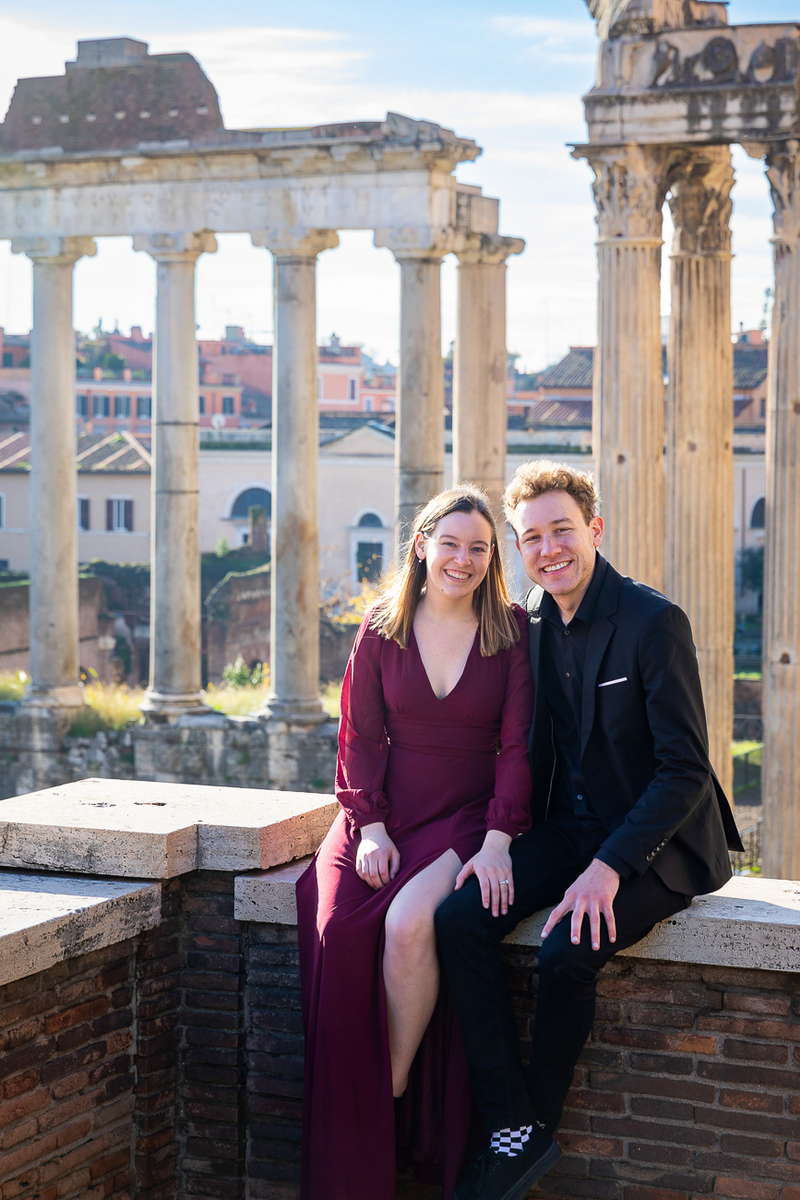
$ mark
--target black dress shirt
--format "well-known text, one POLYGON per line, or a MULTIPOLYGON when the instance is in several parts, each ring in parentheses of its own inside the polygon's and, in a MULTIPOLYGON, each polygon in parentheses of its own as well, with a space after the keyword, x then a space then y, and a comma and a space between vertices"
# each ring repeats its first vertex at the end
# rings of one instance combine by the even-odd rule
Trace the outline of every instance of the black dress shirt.
MULTIPOLYGON (((581 724, 583 677, 588 635, 607 568, 606 561, 598 556, 590 583, 575 614, 568 623, 564 623, 558 605, 550 594, 545 593, 541 605, 543 628, 541 667, 544 699, 551 717, 556 766, 549 814, 584 843, 593 842, 599 847, 609 832, 593 810, 581 763, 581 724)), ((623 876, 631 873, 626 864, 615 855, 607 856, 604 851, 599 857, 623 876)))

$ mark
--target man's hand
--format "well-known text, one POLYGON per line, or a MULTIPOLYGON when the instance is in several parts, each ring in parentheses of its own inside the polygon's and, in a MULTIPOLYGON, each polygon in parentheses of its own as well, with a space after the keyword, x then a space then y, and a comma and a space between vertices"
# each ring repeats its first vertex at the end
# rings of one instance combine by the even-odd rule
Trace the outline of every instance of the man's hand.
POLYGON ((546 937, 555 926, 568 912, 572 911, 571 932, 571 942, 579 944, 584 916, 588 916, 592 947, 595 951, 600 948, 600 915, 605 919, 610 942, 616 942, 616 929, 613 902, 619 888, 620 876, 615 870, 598 859, 593 859, 587 868, 566 891, 562 900, 552 911, 542 931, 542 938, 546 937))
POLYGON ((509 852, 511 840, 510 836, 498 830, 490 830, 486 833, 482 849, 464 864, 455 881, 454 890, 459 890, 470 875, 475 875, 480 886, 483 908, 491 908, 492 916, 505 915, 510 904, 514 903, 514 889, 512 864, 509 852))
POLYGON ((359 877, 376 890, 388 883, 396 877, 400 864, 400 857, 398 849, 387 832, 383 822, 376 822, 361 827, 361 837, 356 856, 356 872, 359 877))

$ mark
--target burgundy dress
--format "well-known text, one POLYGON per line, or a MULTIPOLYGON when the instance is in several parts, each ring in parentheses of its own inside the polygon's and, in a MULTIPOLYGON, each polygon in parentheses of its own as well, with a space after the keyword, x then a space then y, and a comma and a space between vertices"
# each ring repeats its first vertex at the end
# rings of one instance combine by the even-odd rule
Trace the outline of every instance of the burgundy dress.
POLYGON ((479 850, 488 827, 516 836, 528 828, 531 782, 526 748, 533 700, 525 614, 515 607, 522 635, 514 647, 489 657, 481 657, 477 633, 460 680, 447 696, 438 700, 431 687, 413 634, 406 650, 368 627, 368 616, 359 629, 343 680, 336 793, 342 808, 315 857, 296 885, 306 1042, 305 1126, 302 1197, 306 1200, 393 1200, 398 1150, 425 1178, 442 1181, 447 1196, 455 1185, 468 1135, 470 1102, 465 1059, 454 1020, 442 995, 416 1058, 405 1098, 396 1107, 393 1100, 382 962, 384 920, 391 901, 408 880, 452 847, 463 863, 479 850), (401 855, 397 878, 376 892, 355 874, 360 826, 383 820, 401 855))

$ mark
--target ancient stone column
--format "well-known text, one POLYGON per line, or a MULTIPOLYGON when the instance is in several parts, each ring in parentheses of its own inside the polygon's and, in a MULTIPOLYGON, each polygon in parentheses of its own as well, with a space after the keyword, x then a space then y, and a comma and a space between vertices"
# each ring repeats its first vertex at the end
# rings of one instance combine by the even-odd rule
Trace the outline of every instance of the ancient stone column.
POLYGON ((774 206, 774 240, 775 276, 769 370, 766 433, 766 544, 764 586, 763 698, 764 743, 762 784, 763 796, 762 854, 765 875, 800 880, 800 142, 790 141, 766 153, 767 170, 774 206))
POLYGON ((588 160, 595 174, 594 190, 598 228, 598 339, 594 365, 593 418, 593 453, 606 523, 605 552, 617 569, 659 589, 664 585, 664 393, 660 322, 660 275, 665 169, 671 151, 659 146, 626 145, 609 147, 583 146, 573 153, 588 160))
POLYGON ((506 480, 507 376, 506 321, 506 262, 509 255, 521 253, 525 244, 521 239, 475 234, 458 254, 458 319, 455 349, 453 403, 453 482, 471 482, 479 484, 488 492, 496 519, 504 527, 501 500, 506 480))
POLYGON ((142 711, 163 721, 205 708, 201 692, 201 615, 198 480, 198 371, 195 311, 195 263, 200 254, 217 250, 215 238, 209 233, 182 233, 135 236, 133 248, 149 253, 157 263, 156 319, 153 380, 154 409, 152 423, 150 626, 150 675, 142 711))
POLYGON ((669 170, 669 201, 675 230, 672 254, 667 451, 666 591, 690 616, 697 650, 708 722, 711 761, 724 787, 730 794, 732 774, 734 583, 733 508, 733 378, 731 328, 731 251, 730 222, 733 176, 730 151, 726 146, 687 150, 669 170))
POLYGON ((442 258, 449 248, 434 239, 401 230, 376 231, 375 244, 391 249, 401 268, 401 311, 400 354, 397 395, 395 457, 396 466, 395 501, 398 546, 402 547, 409 533, 417 510, 444 485, 444 406, 440 282, 442 258))
POLYGON ((274 352, 273 356, 270 676, 271 688, 264 715, 282 722, 313 723, 325 720, 319 693, 319 605, 320 597, 318 519, 318 410, 316 308, 316 257, 321 251, 338 246, 338 234, 329 230, 285 231, 253 234, 253 243, 267 246, 274 255, 274 352))
POLYGON ((79 257, 95 255, 96 247, 92 238, 54 237, 14 239, 11 250, 28 255, 33 265, 33 320, 31 353, 30 600, 30 684, 25 703, 46 708, 69 708, 83 705, 82 690, 79 684, 79 603, 78 599, 76 445, 74 405, 75 343, 73 324, 73 267, 79 257))

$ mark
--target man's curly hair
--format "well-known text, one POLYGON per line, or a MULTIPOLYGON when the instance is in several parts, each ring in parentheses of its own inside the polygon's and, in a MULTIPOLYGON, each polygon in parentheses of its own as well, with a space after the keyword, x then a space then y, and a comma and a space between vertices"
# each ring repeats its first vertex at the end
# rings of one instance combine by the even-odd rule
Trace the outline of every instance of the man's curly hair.
POLYGON ((587 524, 598 514, 599 496, 592 476, 587 472, 577 470, 563 463, 547 460, 534 460, 519 465, 503 496, 503 505, 506 518, 511 522, 515 511, 521 503, 552 491, 565 491, 576 501, 587 524))

